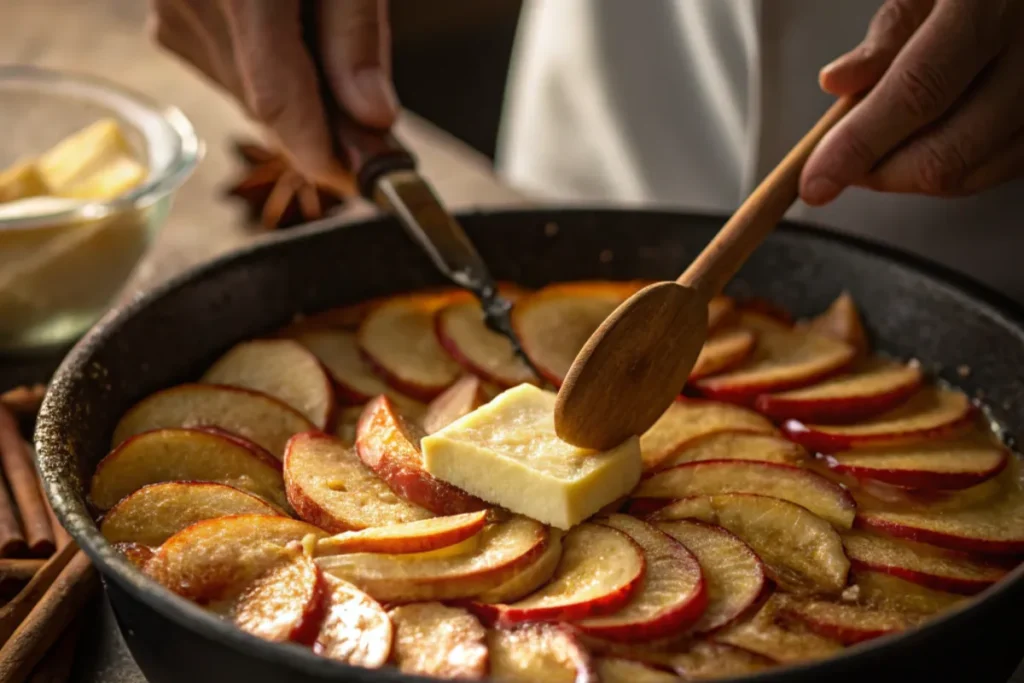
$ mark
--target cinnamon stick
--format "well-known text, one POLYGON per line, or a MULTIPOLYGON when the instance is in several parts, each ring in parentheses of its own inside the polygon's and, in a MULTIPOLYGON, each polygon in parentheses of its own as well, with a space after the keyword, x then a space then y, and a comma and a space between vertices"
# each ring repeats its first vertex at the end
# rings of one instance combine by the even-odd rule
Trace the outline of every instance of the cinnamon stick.
POLYGON ((46 561, 24 588, 8 603, 0 609, 0 643, 7 641, 15 631, 18 626, 28 615, 45 594, 78 551, 76 543, 69 543, 66 547, 46 561))
POLYGON ((32 578, 45 563, 45 561, 40 559, 0 559, 0 585, 10 582, 15 582, 26 583, 32 578))
POLYGON ((44 501, 37 483, 37 475, 28 444, 22 439, 16 420, 7 408, 0 404, 0 463, 20 513, 25 537, 30 553, 37 556, 48 556, 53 553, 55 548, 54 537, 44 501))
POLYGON ((0 396, 0 403, 13 413, 19 417, 28 416, 34 416, 39 410, 46 391, 45 385, 38 384, 31 386, 22 386, 7 391, 0 396))
POLYGON ((40 494, 43 499, 45 505, 48 518, 54 537, 55 544, 58 551, 64 548, 72 539, 71 535, 63 526, 58 519, 42 487, 42 482, 39 480, 40 494))
POLYGON ((75 654, 82 628, 83 617, 79 615, 70 625, 36 668, 29 679, 28 683, 66 683, 70 676, 75 654))
POLYGON ((88 557, 79 551, 66 566, 43 597, 0 649, 0 683, 23 683, 36 665, 63 633, 98 586, 98 576, 88 557))
POLYGON ((0 477, 0 558, 27 554, 28 548, 15 509, 14 504, 4 481, 0 477))

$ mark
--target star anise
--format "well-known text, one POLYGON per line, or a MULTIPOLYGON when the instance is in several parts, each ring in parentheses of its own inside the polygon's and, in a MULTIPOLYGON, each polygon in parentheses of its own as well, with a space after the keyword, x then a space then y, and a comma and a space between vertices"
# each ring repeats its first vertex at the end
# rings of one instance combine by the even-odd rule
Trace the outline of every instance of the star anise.
POLYGON ((248 206, 249 222, 260 224, 267 230, 290 227, 319 219, 345 203, 348 197, 306 179, 290 165, 286 157, 255 143, 238 141, 234 143, 234 151, 247 167, 246 176, 226 190, 226 195, 242 199, 248 206))

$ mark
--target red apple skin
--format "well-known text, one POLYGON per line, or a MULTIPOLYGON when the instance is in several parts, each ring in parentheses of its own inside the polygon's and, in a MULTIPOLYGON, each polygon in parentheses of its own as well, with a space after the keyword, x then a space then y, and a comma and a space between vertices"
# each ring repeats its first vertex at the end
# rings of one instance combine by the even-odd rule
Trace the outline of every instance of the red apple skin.
POLYGON ((390 371, 364 350, 360 349, 361 356, 366 363, 386 384, 399 393, 419 401, 427 403, 443 392, 449 386, 426 386, 406 381, 390 371))
POLYGON ((971 554, 990 555, 1024 555, 1024 538, 1011 540, 999 540, 962 536, 949 533, 909 526, 884 519, 877 519, 868 514, 859 514, 855 524, 856 528, 875 531, 892 536, 971 554))
POLYGON ((939 427, 895 434, 851 435, 827 433, 814 430, 798 420, 788 420, 781 426, 785 436, 812 452, 823 453, 835 453, 856 448, 862 448, 885 444, 892 445, 916 441, 935 440, 954 434, 970 425, 976 417, 976 411, 973 407, 960 418, 953 422, 939 427))
POLYGON ((916 584, 937 590, 962 595, 974 595, 993 585, 990 581, 940 576, 929 574, 904 567, 876 564, 862 561, 851 558, 851 570, 859 570, 874 571, 894 576, 916 584))
POLYGON ((814 400, 798 399, 792 400, 785 397, 771 394, 762 394, 755 399, 754 407, 757 411, 774 420, 781 421, 790 419, 809 424, 841 424, 854 423, 886 412, 898 406, 915 393, 921 386, 923 379, 919 376, 917 381, 896 387, 887 392, 873 395, 814 400))
POLYGON ((758 397, 768 392, 779 392, 808 387, 816 383, 830 378, 847 370, 854 357, 852 356, 845 364, 790 381, 781 381, 771 386, 761 385, 742 385, 722 387, 712 387, 704 385, 696 387, 700 396, 705 399, 725 402, 749 407, 753 407, 755 402, 758 397))
MULTIPOLYGON (((484 367, 476 363, 465 354, 456 342, 445 330, 443 317, 444 309, 440 309, 434 316, 434 330, 439 343, 446 352, 466 371, 502 389, 512 388, 516 383, 510 382, 508 378, 490 372, 484 367)), ((536 384, 536 378, 531 382, 536 384)))
MULTIPOLYGON (((871 628, 861 625, 845 624, 834 621, 815 619, 796 610, 783 608, 780 616, 803 624, 813 632, 819 635, 839 642, 845 645, 850 646, 890 634, 901 631, 901 627, 885 628, 879 627, 871 628)), ((908 619, 908 623, 903 627, 911 625, 912 620, 908 619)))
MULTIPOLYGON (((294 623, 289 631, 281 634, 285 642, 292 642, 307 646, 311 646, 316 639, 326 612, 327 590, 326 580, 313 562, 309 560, 298 560, 297 564, 302 565, 302 572, 310 575, 303 577, 309 584, 312 590, 305 601, 303 611, 299 619, 294 623)), ((299 588, 293 584, 292 589, 299 588)))
POLYGON ((829 466, 834 471, 861 479, 867 479, 884 482, 899 487, 918 490, 959 490, 974 486, 994 477, 1004 470, 1010 456, 1006 455, 995 467, 975 472, 954 472, 920 471, 870 468, 847 465, 830 461, 829 466))
POLYGON ((622 510, 623 513, 639 518, 643 519, 663 508, 675 502, 671 499, 663 498, 632 498, 627 500, 622 510))
POLYGON ((356 450, 363 463, 379 476, 396 494, 440 516, 446 516, 488 509, 487 503, 454 486, 433 477, 423 468, 418 435, 411 432, 419 430, 402 418, 388 396, 381 396, 368 403, 359 421, 356 433, 356 450))

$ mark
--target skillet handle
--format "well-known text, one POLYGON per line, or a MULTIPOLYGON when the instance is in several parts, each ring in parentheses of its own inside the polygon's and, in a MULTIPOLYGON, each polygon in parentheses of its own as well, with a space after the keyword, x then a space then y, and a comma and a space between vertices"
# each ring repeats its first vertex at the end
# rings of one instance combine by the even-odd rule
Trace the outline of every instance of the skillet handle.
POLYGON ((412 153, 404 147, 390 131, 376 130, 365 127, 357 123, 331 99, 328 109, 329 124, 334 142, 337 156, 348 163, 348 167, 354 177, 360 194, 371 201, 375 201, 375 190, 378 179, 394 171, 415 170, 418 164, 412 153))

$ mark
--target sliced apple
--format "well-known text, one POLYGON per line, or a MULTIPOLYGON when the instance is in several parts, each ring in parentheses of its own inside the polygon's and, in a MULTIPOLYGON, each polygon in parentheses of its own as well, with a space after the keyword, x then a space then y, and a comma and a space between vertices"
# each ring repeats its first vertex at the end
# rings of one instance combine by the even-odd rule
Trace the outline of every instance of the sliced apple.
POLYGON ((934 387, 925 387, 895 409, 857 424, 840 426, 813 424, 807 424, 794 420, 787 421, 784 426, 787 436, 811 450, 824 453, 831 453, 851 449, 911 443, 944 437, 955 433, 971 424, 975 413, 974 408, 967 396, 961 392, 934 387))
POLYGON ((388 612, 395 628, 394 662, 403 673, 449 679, 463 679, 478 680, 487 676, 488 666, 487 633, 476 618, 465 609, 446 606, 437 602, 427 602, 396 607, 388 612))
POLYGON ((753 331, 743 328, 734 328, 720 331, 711 335, 705 343, 690 373, 689 380, 693 381, 712 376, 733 368, 743 362, 751 353, 754 349, 756 344, 756 336, 753 331))
POLYGON ((795 321, 792 312, 781 305, 767 298, 756 296, 745 296, 736 301, 736 307, 738 312, 756 314, 786 328, 794 327, 795 321))
POLYGON ((318 359, 298 342, 286 339, 263 339, 243 342, 233 347, 211 366, 201 380, 206 383, 250 389, 273 397, 294 408, 320 429, 327 429, 333 422, 336 405, 333 383, 318 359))
POLYGON ((374 373, 361 354, 355 333, 344 330, 321 329, 304 331, 296 335, 295 340, 315 355, 327 370, 338 389, 339 397, 343 402, 350 404, 359 404, 367 402, 375 396, 391 392, 391 388, 374 373))
POLYGON ((728 372, 696 381, 694 387, 709 398, 747 404, 760 394, 799 388, 822 380, 840 371, 852 361, 856 351, 847 344, 809 332, 792 329, 764 315, 744 310, 739 315, 739 325, 757 334, 757 346, 748 359, 738 367, 728 372))
POLYGON ((638 283, 622 282, 573 282, 550 285, 519 300, 512 309, 512 322, 525 351, 544 378, 556 386, 560 385, 581 348, 608 315, 639 288, 638 283))
POLYGON ((712 433, 689 441, 662 462, 657 471, 664 470, 687 463, 714 460, 746 460, 796 465, 808 460, 808 455, 804 448, 780 436, 736 431, 712 433))
POLYGON ((622 658, 608 657, 603 657, 597 660, 597 672, 601 683, 677 683, 681 680, 676 676, 648 665, 642 662, 622 658))
POLYGON ((527 624, 509 629, 495 629, 488 632, 487 642, 490 655, 490 678, 496 683, 534 683, 541 681, 548 683, 596 683, 600 680, 591 657, 572 631, 562 624, 527 624))
POLYGON ((850 373, 831 378, 809 387, 786 392, 758 395, 754 407, 760 412, 776 420, 794 419, 809 423, 842 424, 860 421, 892 410, 908 399, 921 387, 923 376, 918 364, 901 364, 878 358, 870 358, 855 366, 850 373))
POLYGON ((143 433, 128 439, 98 464, 92 478, 89 496, 92 503, 101 510, 107 510, 130 494, 147 485, 171 481, 200 481, 221 483, 255 494, 283 508, 287 507, 280 461, 262 448, 241 438, 206 430, 163 429, 143 433))
POLYGON ((391 620, 380 604, 351 584, 325 573, 324 577, 326 588, 324 616, 315 639, 314 652, 328 658, 367 668, 378 668, 386 664, 391 654, 394 635, 394 628, 391 620))
POLYGON ((322 539, 316 545, 316 556, 356 552, 391 553, 395 554, 427 552, 459 543, 483 530, 487 517, 486 510, 472 513, 428 519, 342 533, 322 539))
POLYGON ((547 545, 544 552, 537 560, 504 583, 491 590, 484 592, 477 597, 476 601, 480 603, 498 604, 516 601, 532 593, 551 580, 559 566, 563 550, 562 542, 565 532, 555 528, 549 528, 547 545))
POLYGON ((357 429, 356 449, 362 461, 398 495, 439 515, 452 515, 486 509, 486 503, 454 486, 438 479, 426 472, 419 443, 425 432, 400 415, 391 400, 384 395, 370 402, 366 407, 357 429))
POLYGON ((378 600, 401 602, 466 599, 475 597, 504 583, 535 561, 544 552, 548 536, 544 527, 533 520, 517 516, 506 521, 487 525, 480 533, 480 541, 477 550, 471 554, 425 559, 412 556, 361 553, 330 556, 316 559, 321 568, 337 577, 351 582, 378 600))
POLYGON ((446 390, 429 404, 422 420, 423 431, 427 434, 433 434, 488 402, 489 398, 484 389, 482 381, 474 375, 466 375, 446 390))
POLYGON ((316 637, 324 616, 324 602, 326 583, 320 571, 310 558, 300 555, 277 565, 258 578, 233 602, 229 611, 231 620, 244 631, 273 642, 291 642, 310 645, 316 637))
POLYGON ((199 521, 232 515, 247 514, 278 515, 279 511, 258 497, 227 485, 203 482, 165 482, 145 486, 122 500, 103 517, 99 530, 110 543, 132 542, 155 547, 183 529, 199 521))
POLYGON ((892 447, 850 451, 831 455, 827 460, 832 470, 861 479, 869 479, 907 488, 918 489, 953 490, 972 487, 996 476, 1006 467, 1010 456, 1007 450, 986 434, 971 434, 959 439, 935 441, 892 447))
POLYGON ((862 570, 853 571, 852 590, 859 601, 880 609, 900 611, 911 614, 928 616, 946 610, 967 600, 964 596, 937 590, 908 581, 888 573, 862 570))
POLYGON ((737 677, 758 672, 773 666, 774 660, 741 648, 712 641, 696 641, 687 647, 684 651, 672 654, 668 660, 673 668, 687 680, 710 680, 737 677))
POLYGON ((885 635, 902 631, 918 623, 921 620, 902 612, 882 610, 855 604, 810 600, 789 601, 781 611, 784 616, 800 620, 813 632, 846 645, 851 645, 885 635))
POLYGON ((760 560, 750 547, 733 534, 720 527, 692 521, 661 522, 656 527, 678 541, 696 557, 703 572, 707 590, 707 607, 700 619, 692 628, 693 633, 705 633, 716 630, 730 623, 748 611, 756 602, 764 590, 766 582, 764 568, 760 560))
POLYGON ((184 384, 154 393, 141 401, 128 411, 115 428, 112 445, 117 446, 133 436, 153 430, 175 428, 217 427, 256 443, 278 458, 283 458, 285 444, 293 434, 314 430, 316 426, 291 407, 276 399, 261 393, 241 388, 199 384, 184 384))
POLYGON ((284 478, 289 502, 300 518, 330 532, 346 532, 418 521, 433 517, 432 513, 395 495, 382 480, 367 468, 353 451, 335 438, 319 433, 298 434, 289 441, 284 463, 284 478))
POLYGON ((847 292, 843 292, 829 307, 826 311, 803 324, 809 331, 849 344, 861 354, 867 353, 869 346, 867 337, 859 311, 851 295, 847 292))
POLYGON ((640 547, 626 534, 616 529, 590 523, 584 523, 573 528, 563 537, 561 559, 551 580, 538 590, 522 600, 507 605, 479 603, 471 606, 473 610, 490 623, 497 622, 505 626, 528 621, 572 621, 590 616, 608 614, 622 608, 641 587, 646 568, 645 557, 640 547))
POLYGON ((658 498, 677 499, 726 493, 752 493, 787 500, 809 510, 839 528, 848 530, 852 525, 856 510, 854 500, 847 491, 817 473, 788 464, 735 460, 719 460, 688 463, 658 472, 641 483, 633 492, 638 498, 658 498))
POLYGON ((291 560, 300 553, 288 546, 309 536, 319 538, 325 535, 321 530, 307 523, 279 516, 259 515, 237 515, 202 521, 187 527, 163 543, 146 566, 147 574, 177 594, 202 604, 231 599, 240 595, 258 578, 277 566, 291 560))
MULTIPOLYGON (((600 519, 599 523, 625 533, 642 548, 645 561, 645 570, 639 589, 622 608, 610 615, 582 620, 576 624, 582 631, 590 635, 622 642, 641 642, 680 633, 696 623, 704 613, 707 605, 707 590, 701 567, 694 555, 672 537, 644 522, 626 515, 611 515, 600 519)), ((608 558, 594 549, 590 550, 596 557, 608 558)))
POLYGON ((114 543, 114 548, 120 552, 134 565, 140 569, 144 569, 149 560, 153 557, 155 550, 151 547, 132 542, 114 543))
POLYGON ((775 662, 788 664, 823 659, 838 653, 843 647, 838 641, 818 634, 797 622, 780 622, 780 611, 788 602, 788 596, 774 594, 756 614, 715 634, 714 640, 761 655, 775 662))
POLYGON ((509 340, 486 326, 480 304, 474 300, 449 304, 439 311, 435 318, 435 331, 439 342, 455 361, 467 371, 503 388, 510 388, 523 383, 537 383, 537 378, 526 364, 515 353, 509 340))
POLYGON ((640 445, 645 470, 655 469, 666 459, 692 440, 710 434, 728 431, 739 431, 769 434, 778 434, 772 423, 762 416, 750 410, 730 404, 703 400, 683 399, 674 402, 649 430, 641 436, 640 445))
POLYGON ((692 519, 722 526, 747 543, 763 562, 770 577, 783 588, 795 593, 838 594, 845 588, 849 566, 839 534, 828 522, 798 505, 780 499, 750 494, 722 494, 685 499, 657 511, 650 519, 655 522, 692 519))
POLYGON ((354 448, 357 427, 365 406, 361 405, 357 406, 348 406, 339 410, 335 428, 333 431, 334 435, 346 445, 354 448))
POLYGON ((709 334, 715 332, 727 323, 734 317, 736 309, 736 303, 734 299, 727 296, 720 295, 714 297, 709 301, 708 310, 708 330, 709 334))
POLYGON ((366 316, 359 328, 358 341, 360 349, 373 368, 391 387, 404 394, 419 400, 430 401, 455 381, 463 370, 447 353, 436 338, 433 319, 436 312, 452 300, 449 294, 418 294, 392 298, 376 307, 366 316))

